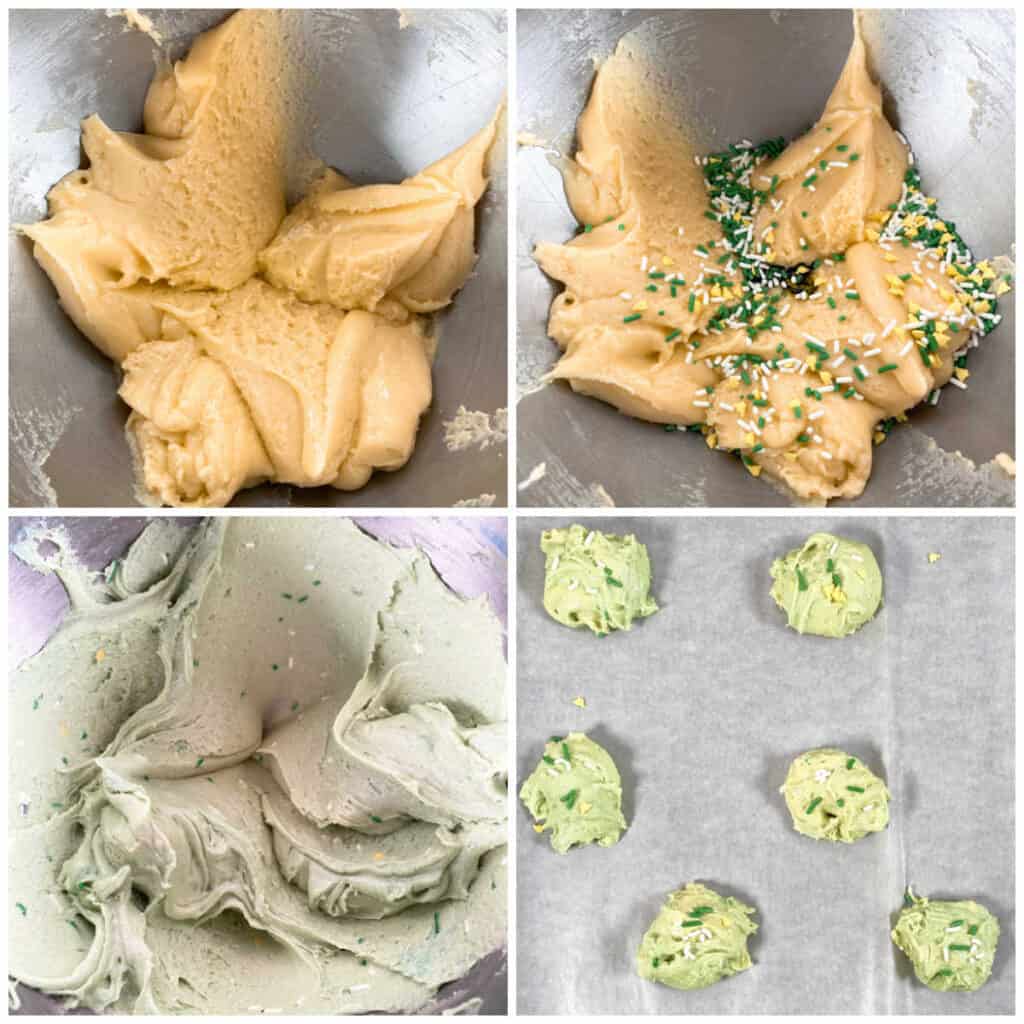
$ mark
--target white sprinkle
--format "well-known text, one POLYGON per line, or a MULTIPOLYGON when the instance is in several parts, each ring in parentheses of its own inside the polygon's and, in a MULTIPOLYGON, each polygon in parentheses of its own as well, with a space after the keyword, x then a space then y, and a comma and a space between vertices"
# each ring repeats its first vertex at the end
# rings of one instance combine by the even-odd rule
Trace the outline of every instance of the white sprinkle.
POLYGON ((967 390, 967 384, 963 381, 954 376, 950 378, 949 382, 955 386, 963 390, 967 390))

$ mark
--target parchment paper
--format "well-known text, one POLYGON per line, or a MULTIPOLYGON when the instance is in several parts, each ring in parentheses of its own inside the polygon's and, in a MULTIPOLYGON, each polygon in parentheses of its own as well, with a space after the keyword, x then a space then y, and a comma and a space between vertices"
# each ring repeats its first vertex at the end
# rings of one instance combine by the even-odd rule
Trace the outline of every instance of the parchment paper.
POLYGON ((1013 522, 1006 518, 580 518, 604 531, 633 532, 649 547, 660 613, 604 639, 560 626, 543 611, 541 530, 570 521, 531 517, 518 523, 518 767, 520 780, 534 768, 549 734, 584 730, 609 750, 622 772, 628 830, 614 848, 581 848, 559 857, 518 806, 518 1006, 520 1013, 1005 1014, 1014 1012, 1013 522), (755 906, 760 929, 749 944, 755 967, 707 989, 686 993, 641 980, 634 971, 635 949, 668 893, 694 879, 755 906), (884 604, 874 621, 841 641, 797 635, 769 595, 771 561, 821 528, 870 543, 884 573, 884 604), (935 993, 920 984, 888 936, 908 881, 924 896, 978 899, 999 917, 1002 933, 992 978, 976 993, 935 993), (849 847, 817 842, 796 834, 779 791, 790 759, 808 748, 832 744, 866 760, 892 791, 890 828, 849 847))

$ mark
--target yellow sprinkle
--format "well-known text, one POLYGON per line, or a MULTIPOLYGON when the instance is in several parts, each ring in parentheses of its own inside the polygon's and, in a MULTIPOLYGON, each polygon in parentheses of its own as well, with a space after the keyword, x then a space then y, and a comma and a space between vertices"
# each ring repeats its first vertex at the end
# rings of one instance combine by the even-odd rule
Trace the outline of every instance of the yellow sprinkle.
POLYGON ((745 464, 750 474, 756 478, 760 476, 763 468, 759 465, 749 465, 745 464))
POLYGON ((385 854, 381 851, 376 851, 373 855, 373 859, 376 861, 380 861, 384 859, 385 854))
POLYGON ((887 435, 882 431, 874 431, 873 437, 873 441, 876 446, 882 444, 885 440, 887 435))
POLYGON ((105 650, 101 648, 95 652, 95 659, 96 663, 101 662, 105 659, 106 655, 105 650))
POLYGON ((674 261, 671 256, 665 255, 662 261, 663 265, 668 266, 674 266, 674 261))
POLYGON ((718 439, 716 432, 711 432, 706 435, 706 442, 709 448, 716 448, 718 439))
POLYGON ((832 381, 832 376, 830 372, 823 370, 819 370, 819 376, 822 381, 826 386, 831 385, 832 381))
POLYGON ((885 253, 883 256, 883 260, 889 263, 897 263, 897 257, 890 253, 885 253))
POLYGON ((640 300, 631 307, 634 312, 644 312, 647 308, 647 301, 640 300))
POLYGON ((880 233, 876 230, 869 228, 865 229, 865 236, 869 241, 873 242, 877 241, 880 237, 880 233))
POLYGON ((542 833, 546 826, 542 823, 536 823, 532 826, 535 833, 542 833))
POLYGON ((1001 279, 995 286, 994 291, 997 296, 1005 294, 1010 291, 1010 285, 1001 279))
POLYGON ((799 456, 799 452, 796 450, 791 450, 784 453, 785 458, 790 461, 795 461, 799 456))
POLYGON ((930 564, 933 564, 939 561, 942 557, 940 553, 934 552, 930 552, 927 557, 930 564))
POLYGON ((842 588, 830 583, 823 588, 826 595, 831 602, 837 604, 845 604, 848 598, 842 588))
POLYGON ((744 416, 746 412, 746 402, 741 400, 735 403, 734 407, 735 411, 738 416, 744 416))
POLYGON ((908 421, 908 417, 907 417, 906 413, 901 412, 901 413, 896 414, 895 418, 898 422, 903 423, 908 421))
POLYGON ((954 371, 957 378, 961 381, 966 381, 970 374, 969 369, 961 367, 957 367, 954 371))
POLYGON ((954 240, 954 236, 948 232, 944 232, 940 237, 939 242, 940 244, 944 245, 954 240))
POLYGON ((753 447, 756 443, 756 438, 753 432, 747 432, 744 436, 744 441, 748 446, 753 447))
POLYGON ((589 813, 592 808, 592 804, 588 803, 584 801, 581 801, 578 806, 579 808, 579 812, 581 815, 585 815, 589 813))
POLYGON ((577 696, 572 702, 576 707, 581 708, 586 708, 586 699, 582 696, 577 696))

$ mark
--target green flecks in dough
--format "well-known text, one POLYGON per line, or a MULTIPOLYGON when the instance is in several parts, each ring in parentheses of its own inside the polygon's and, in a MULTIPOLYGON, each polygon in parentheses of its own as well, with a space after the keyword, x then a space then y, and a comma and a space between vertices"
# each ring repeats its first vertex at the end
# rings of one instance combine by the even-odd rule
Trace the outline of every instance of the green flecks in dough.
POLYGON ((784 796, 796 830, 809 837, 837 842, 852 843, 871 833, 884 830, 889 822, 888 802, 890 795, 884 783, 858 758, 838 749, 820 748, 803 753, 793 761, 780 791, 784 796))
POLYGON ((587 627, 601 636, 614 630, 629 630, 634 619, 651 615, 659 609, 650 593, 651 571, 647 548, 631 534, 622 537, 603 533, 575 524, 565 529, 554 529, 543 532, 541 547, 546 556, 544 607, 556 621, 573 628, 587 627))
POLYGON ((599 745, 582 733, 571 733, 563 739, 554 737, 547 743, 540 763, 520 789, 520 798, 534 818, 536 831, 551 830, 551 846, 557 853, 565 853, 574 846, 596 843, 601 846, 610 846, 617 842, 627 825, 621 810, 622 793, 620 775, 610 755, 599 745))
POLYGON ((882 575, 874 555, 866 545, 826 533, 814 533, 801 547, 774 561, 771 568, 773 584, 770 594, 787 616, 789 625, 799 632, 834 638, 844 637, 856 631, 875 615, 882 600, 882 575))
POLYGON ((997 918, 984 907, 972 900, 944 901, 919 898, 908 888, 903 909, 891 934, 892 941, 909 957, 918 980, 936 991, 973 991, 981 987, 990 976, 998 943, 1000 928, 997 918))
POLYGON ((689 883, 681 890, 671 893, 641 941, 637 956, 637 970, 641 977, 679 989, 703 988, 753 966, 747 948, 747 937, 758 930, 750 916, 757 911, 730 897, 724 897, 699 883, 689 883))

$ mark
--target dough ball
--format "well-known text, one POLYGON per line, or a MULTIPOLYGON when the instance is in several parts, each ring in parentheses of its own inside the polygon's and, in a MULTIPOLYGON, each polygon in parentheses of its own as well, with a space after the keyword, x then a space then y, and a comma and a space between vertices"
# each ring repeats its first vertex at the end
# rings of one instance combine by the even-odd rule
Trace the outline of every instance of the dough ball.
POLYGON ((704 988, 752 966, 746 939, 759 928, 749 917, 757 911, 730 897, 724 897, 699 883, 689 883, 681 890, 671 893, 641 941, 637 957, 637 970, 641 977, 679 989, 704 988))
POLYGON ((888 802, 890 795, 884 783, 859 759, 837 749, 821 748, 802 753, 791 764, 785 781, 780 791, 784 796, 796 830, 807 837, 835 842, 853 843, 871 833, 885 830, 889 821, 888 802))
POLYGON ((983 906, 971 900, 950 901, 932 900, 917 896, 908 888, 903 909, 891 934, 892 940, 912 962, 917 979, 936 991, 973 991, 981 987, 990 977, 998 943, 1000 928, 997 918, 983 906))
POLYGON ((551 831, 551 846, 556 852, 565 854, 571 847, 596 843, 601 846, 610 846, 617 842, 627 825, 621 810, 622 791, 619 773, 609 753, 584 734, 573 732, 563 739, 554 737, 547 743, 540 763, 521 788, 519 796, 535 820, 535 832, 551 831))
POLYGON ((602 636, 614 630, 630 630, 634 619, 653 615, 659 608, 650 594, 651 568, 646 547, 631 534, 622 537, 603 533, 575 524, 565 529, 554 529, 543 532, 541 547, 546 556, 544 607, 556 621, 573 628, 585 627, 602 636))
POLYGON ((804 544, 773 563, 771 569, 773 581, 771 595, 780 608, 786 613, 789 625, 800 633, 809 633, 825 637, 838 638, 852 634, 875 615, 882 600, 882 574, 873 553, 866 545, 827 533, 814 533, 804 544))

